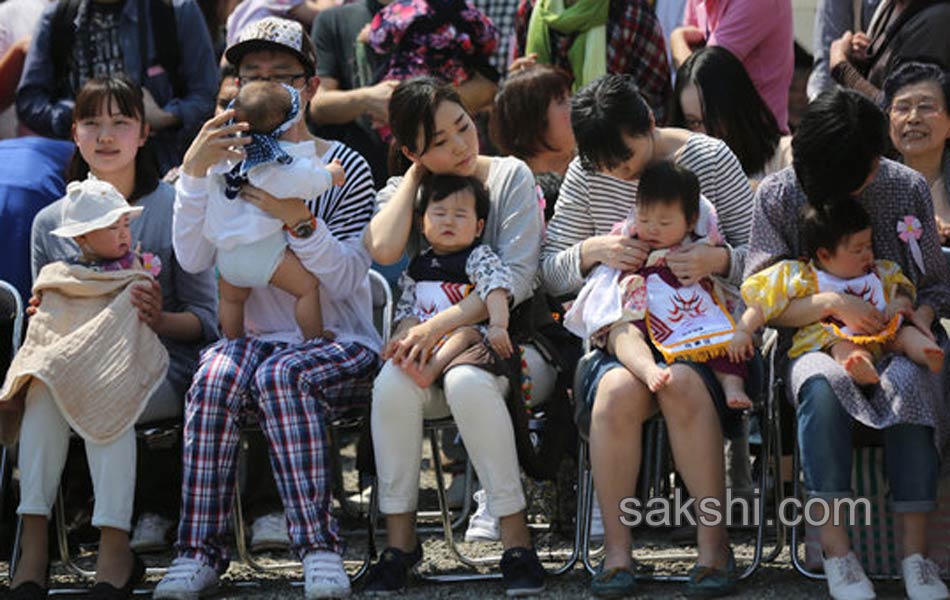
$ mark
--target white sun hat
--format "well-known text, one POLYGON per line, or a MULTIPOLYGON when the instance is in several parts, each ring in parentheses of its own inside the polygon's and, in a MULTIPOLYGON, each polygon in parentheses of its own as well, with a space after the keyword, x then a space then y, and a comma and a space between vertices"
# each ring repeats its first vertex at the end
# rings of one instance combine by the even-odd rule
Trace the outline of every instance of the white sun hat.
POLYGON ((124 215, 128 214, 132 218, 139 217, 144 207, 134 207, 129 205, 124 198, 112 185, 104 181, 90 178, 81 182, 77 181, 71 182, 67 187, 62 213, 62 225, 50 232, 56 236, 70 238, 82 235, 111 225, 124 215))

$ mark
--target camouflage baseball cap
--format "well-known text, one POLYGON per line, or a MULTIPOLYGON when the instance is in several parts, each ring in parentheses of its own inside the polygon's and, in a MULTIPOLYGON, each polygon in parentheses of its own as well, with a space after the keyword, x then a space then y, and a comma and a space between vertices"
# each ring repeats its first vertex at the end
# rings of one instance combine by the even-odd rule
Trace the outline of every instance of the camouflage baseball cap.
POLYGON ((225 55, 228 61, 237 68, 242 58, 249 52, 264 50, 286 50, 295 55, 301 62, 311 76, 315 71, 316 65, 316 51, 312 41, 301 23, 292 20, 276 17, 268 17, 247 25, 241 32, 238 41, 226 50, 225 55))

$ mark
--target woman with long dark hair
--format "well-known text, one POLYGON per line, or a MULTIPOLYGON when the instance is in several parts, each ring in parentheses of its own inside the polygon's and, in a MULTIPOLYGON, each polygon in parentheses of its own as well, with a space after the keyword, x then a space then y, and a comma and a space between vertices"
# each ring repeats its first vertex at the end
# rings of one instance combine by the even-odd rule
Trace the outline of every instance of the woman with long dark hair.
POLYGON ((791 136, 783 136, 774 115, 757 92, 742 63, 728 50, 721 46, 707 46, 693 53, 678 69, 674 91, 673 124, 723 140, 739 160, 743 170, 750 179, 756 181, 791 164, 791 136))

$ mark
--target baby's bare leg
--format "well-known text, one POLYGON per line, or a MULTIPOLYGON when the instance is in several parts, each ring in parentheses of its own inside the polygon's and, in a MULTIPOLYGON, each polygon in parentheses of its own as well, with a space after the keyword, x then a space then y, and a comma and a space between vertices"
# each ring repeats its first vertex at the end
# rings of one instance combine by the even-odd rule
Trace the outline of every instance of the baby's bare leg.
POLYGON ((943 365, 944 353, 939 346, 916 327, 912 326, 905 326, 900 328, 895 338, 888 346, 890 350, 904 354, 916 363, 927 367, 933 372, 939 372, 943 365))
POLYGON ((880 379, 873 362, 873 358, 870 352, 861 346, 847 340, 843 340, 835 343, 830 349, 831 356, 841 365, 858 385, 871 385, 879 383, 880 379))
POLYGON ((221 277, 219 281, 219 318, 222 331, 227 339, 236 339, 244 336, 244 305, 252 289, 235 286, 221 277))
POLYGON ((455 358, 464 351, 482 340, 482 334, 476 329, 472 327, 460 327, 449 334, 447 339, 432 355, 424 367, 420 369, 417 364, 413 364, 404 369, 417 385, 422 388, 426 388, 432 385, 442 374, 446 366, 455 358))
POLYGON ((656 392, 664 387, 669 383, 672 373, 668 368, 662 368, 657 365, 653 357, 652 350, 641 331, 632 323, 628 322, 614 327, 609 334, 607 350, 616 357, 631 373, 648 386, 651 392, 656 392))
POLYGON ((714 375, 722 387, 726 398, 726 402, 729 407, 735 409, 744 409, 751 408, 752 404, 751 400, 745 392, 743 378, 737 375, 724 373, 713 370, 714 375))
POLYGON ((319 297, 319 287, 317 279, 305 268, 295 254, 288 249, 273 275, 270 282, 274 286, 295 296, 297 300, 295 308, 295 317, 305 339, 309 340, 319 337, 323 334, 323 325, 319 297))

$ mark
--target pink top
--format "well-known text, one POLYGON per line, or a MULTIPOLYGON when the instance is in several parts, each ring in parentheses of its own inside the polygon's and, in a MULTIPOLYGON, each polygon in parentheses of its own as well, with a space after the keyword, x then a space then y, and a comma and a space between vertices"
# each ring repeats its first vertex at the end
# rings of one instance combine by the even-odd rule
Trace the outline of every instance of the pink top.
POLYGON ((788 97, 794 66, 792 0, 687 0, 683 25, 694 26, 705 32, 707 44, 725 47, 740 59, 760 95, 772 111, 782 131, 788 134, 788 97))

